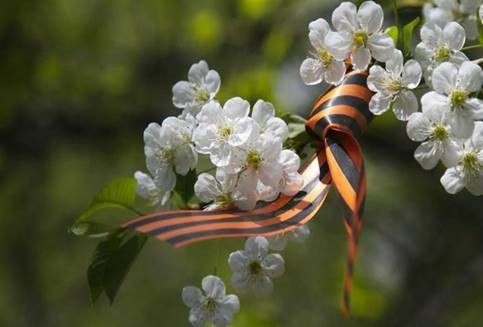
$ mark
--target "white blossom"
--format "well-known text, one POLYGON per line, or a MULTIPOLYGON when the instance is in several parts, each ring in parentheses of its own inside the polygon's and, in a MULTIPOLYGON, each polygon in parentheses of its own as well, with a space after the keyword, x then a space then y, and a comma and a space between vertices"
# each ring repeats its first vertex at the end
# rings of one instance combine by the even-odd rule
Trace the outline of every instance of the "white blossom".
POLYGON ((269 244, 266 238, 258 236, 249 238, 245 244, 245 249, 234 252, 230 254, 228 261, 231 268, 234 273, 231 279, 232 284, 236 291, 253 293, 257 296, 265 296, 270 294, 273 290, 272 278, 280 277, 284 272, 285 267, 283 257, 278 254, 268 254, 269 244))
POLYGON ((298 172, 300 165, 300 158, 294 151, 285 149, 281 151, 278 161, 280 163, 282 172, 280 180, 278 184, 274 186, 267 186, 260 182, 257 184, 258 200, 268 201, 272 201, 276 199, 280 193, 290 196, 294 195, 303 187, 304 181, 302 175, 298 172))
POLYGON ((190 308, 189 321, 193 327, 203 327, 208 324, 212 324, 216 327, 221 327, 228 326, 233 319, 234 314, 238 312, 240 308, 239 298, 235 295, 226 295, 225 285, 219 277, 209 275, 203 278, 202 283, 202 290, 193 286, 189 286, 182 289, 182 299, 185 305, 190 308))
POLYGON ((300 243, 304 242, 310 235, 310 230, 307 225, 303 225, 291 231, 282 233, 272 237, 267 237, 269 244, 269 248, 276 251, 283 251, 286 247, 289 240, 291 240, 300 243))
POLYGON ((147 200, 150 206, 158 207, 156 208, 160 209, 164 205, 165 205, 170 195, 170 191, 163 191, 156 185, 159 183, 163 183, 159 180, 155 180, 147 174, 140 171, 136 171, 134 175, 137 182, 136 190, 136 194, 140 197, 147 200))
POLYGON ((204 203, 210 203, 204 210, 213 210, 219 208, 226 208, 234 204, 239 207, 244 207, 244 203, 256 203, 256 194, 248 193, 250 194, 243 194, 237 190, 237 182, 238 178, 237 174, 230 174, 222 169, 217 169, 216 173, 216 177, 207 173, 203 173, 199 175, 194 187, 195 192, 198 198, 204 203), (246 196, 253 196, 253 199, 247 199, 246 196))
POLYGON ((476 122, 473 134, 462 146, 459 152, 459 160, 457 165, 446 170, 445 174, 441 177, 441 183, 449 194, 454 194, 465 188, 474 195, 483 195, 483 122, 476 122))
POLYGON ((415 158, 421 165, 425 169, 433 169, 440 159, 448 168, 456 165, 458 158, 458 143, 453 134, 450 122, 450 112, 448 108, 440 108, 437 103, 433 99, 439 95, 434 92, 428 92, 421 98, 422 108, 422 112, 413 113, 410 117, 407 126, 407 133, 410 139, 417 142, 422 142, 415 152, 415 158))
POLYGON ((377 93, 370 99, 369 108, 372 113, 376 115, 380 115, 391 108, 398 119, 404 121, 408 119, 410 115, 418 110, 418 102, 416 97, 412 90, 417 87, 421 79, 422 72, 419 63, 414 60, 409 60, 403 65, 403 56, 400 50, 395 50, 392 58, 386 62, 385 69, 378 65, 372 66, 369 71, 369 75, 367 81, 368 88, 377 93))
POLYGON ((372 57, 378 61, 385 62, 391 58, 394 50, 394 42, 388 35, 381 31, 383 23, 383 11, 381 6, 372 1, 365 1, 360 5, 359 10, 352 2, 342 2, 334 11, 332 15, 332 22, 337 32, 330 31, 326 36, 325 42, 332 55, 339 60, 344 60, 350 55, 352 63, 355 69, 362 70, 366 69, 370 62, 372 57))
POLYGON ((468 59, 464 53, 460 51, 463 47, 465 42, 465 31, 462 26, 455 22, 451 22, 441 27, 436 24, 425 24, 421 29, 420 34, 422 42, 417 45, 415 49, 415 57, 421 64, 423 68, 425 80, 428 85, 431 85, 431 77, 432 73, 437 66, 443 62, 451 62, 459 66, 468 59))
POLYGON ((229 173, 240 173, 237 189, 243 196, 246 201, 238 201, 238 207, 244 210, 251 210, 255 207, 257 196, 258 185, 260 182, 267 187, 277 188, 283 175, 282 165, 279 160, 282 150, 282 143, 280 138, 276 137, 271 133, 265 133, 261 135, 254 133, 252 138, 242 146, 238 147, 234 150, 231 162, 226 168, 229 173))
POLYGON ((202 60, 192 65, 188 73, 188 81, 180 81, 173 86, 173 96, 172 100, 174 105, 193 115, 197 114, 203 105, 207 103, 215 97, 220 87, 220 75, 214 70, 209 70, 208 64, 202 60))
POLYGON ((160 126, 156 123, 150 123, 144 132, 144 141, 145 145, 144 150, 146 158, 146 164, 149 171, 157 182, 156 184, 162 192, 170 191, 174 188, 176 181, 176 176, 173 167, 179 175, 186 175, 190 169, 194 169, 197 164, 197 154, 191 141, 192 133, 195 123, 193 118, 187 120, 183 120, 173 117, 169 117, 163 121, 162 126, 160 126))
POLYGON ((300 74, 305 84, 310 85, 318 84, 323 81, 333 84, 338 84, 342 81, 345 71, 345 64, 343 60, 339 60, 332 56, 325 43, 325 38, 330 29, 329 25, 326 20, 320 18, 314 21, 309 24, 309 39, 311 44, 315 51, 312 53, 312 57, 304 60, 300 68, 300 74))
POLYGON ((281 119, 275 116, 275 110, 272 104, 268 102, 262 100, 258 100, 255 104, 251 116, 258 125, 260 133, 263 133, 267 132, 271 133, 277 137, 283 142, 287 139, 288 135, 288 127, 286 123, 281 119))
POLYGON ((465 28, 467 37, 472 40, 477 38, 477 23, 476 12, 481 4, 481 0, 435 0, 434 4, 426 3, 423 7, 423 13, 426 22, 437 24, 442 28, 449 22, 455 21, 462 24, 465 28))
POLYGON ((432 99, 438 108, 451 110, 451 122, 455 136, 462 138, 467 138, 472 135, 475 120, 483 119, 483 101, 475 97, 469 96, 474 92, 480 91, 483 79, 481 67, 471 62, 464 62, 459 69, 455 64, 446 62, 438 66, 434 71, 432 78, 432 84, 434 89, 437 93, 432 99))
POLYGON ((253 133, 258 133, 256 124, 252 118, 248 117, 250 108, 249 103, 241 98, 237 97, 231 99, 226 102, 223 108, 216 102, 211 102, 205 105, 197 116, 199 123, 193 134, 193 141, 195 142, 197 151, 202 154, 209 154, 212 163, 218 167, 223 167, 228 165, 231 159, 234 147, 241 146, 251 138, 253 133))

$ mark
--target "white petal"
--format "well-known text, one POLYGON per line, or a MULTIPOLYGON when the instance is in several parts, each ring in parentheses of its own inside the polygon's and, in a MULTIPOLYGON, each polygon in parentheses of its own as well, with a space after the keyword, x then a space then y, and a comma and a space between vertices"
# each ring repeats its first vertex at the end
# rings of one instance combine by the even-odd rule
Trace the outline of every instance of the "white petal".
POLYGON ((474 195, 478 196, 483 195, 483 170, 480 170, 480 173, 471 177, 471 178, 466 184, 466 189, 471 193, 474 195))
POLYGON ((273 291, 273 284, 271 280, 268 276, 264 276, 262 275, 255 279, 254 283, 251 285, 251 289, 255 296, 260 297, 264 297, 270 295, 273 291))
POLYGON ((155 178, 155 182, 158 188, 162 191, 170 191, 174 189, 176 182, 176 176, 174 172, 171 167, 172 166, 161 166, 156 172, 156 174, 153 174, 155 178))
POLYGON ((383 11, 381 6, 372 1, 366 1, 361 4, 357 13, 357 18, 359 23, 363 30, 369 33, 376 33, 381 29, 383 21, 383 11))
POLYGON ((334 58, 333 58, 331 62, 327 67, 324 76, 326 82, 331 84, 338 85, 343 79, 346 69, 345 63, 343 61, 339 61, 334 58))
POLYGON ((235 251, 237 252, 232 252, 229 256, 228 262, 230 267, 233 272, 239 272, 244 271, 247 269, 247 265, 251 262, 249 262, 249 258, 245 255, 243 251, 235 251))
POLYGON ((471 141, 474 148, 483 148, 483 122, 477 121, 475 124, 474 130, 471 139, 471 141))
POLYGON ((416 150, 414 155, 415 159, 419 162, 422 167, 427 170, 433 169, 441 158, 443 153, 442 148, 436 146, 435 142, 428 141, 422 143, 416 150))
POLYGON ((358 48, 351 54, 351 60, 355 70, 365 70, 367 67, 370 61, 371 57, 371 52, 366 48, 362 46, 358 48))
POLYGON ((284 274, 285 269, 285 265, 283 257, 279 254, 269 254, 262 260, 261 265, 264 272, 271 278, 277 278, 284 274))
POLYGON ((202 202, 207 203, 215 200, 217 195, 220 191, 216 179, 211 175, 207 173, 203 173, 199 175, 197 180, 194 185, 194 190, 197 196, 202 202))
POLYGON ((229 119, 234 120, 232 121, 237 121, 248 116, 250 110, 250 106, 249 102, 239 97, 235 97, 228 100, 225 104, 223 108, 223 114, 229 119))
POLYGON ((392 97, 391 95, 385 95, 381 93, 377 93, 375 94, 374 94, 370 101, 369 106, 369 110, 375 115, 380 115, 387 111, 389 108, 392 97))
POLYGON ((460 111, 462 110, 458 110, 451 113, 451 125, 453 133, 456 137, 463 138, 468 138, 472 135, 474 128, 474 122, 471 116, 467 113, 460 111))
POLYGON ((300 67, 300 75, 303 81, 307 85, 312 85, 319 84, 323 79, 323 71, 324 73, 323 63, 319 60, 312 58, 306 58, 302 63, 300 67))
POLYGON ((410 60, 405 63, 402 73, 402 78, 403 84, 407 86, 408 88, 412 89, 416 88, 419 84, 422 76, 422 70, 420 64, 415 60, 410 60))
POLYGON ((235 290, 242 293, 247 293, 249 290, 249 277, 246 271, 239 271, 241 272, 236 272, 232 275, 231 280, 232 285, 235 290))
POLYGON ((476 98, 468 98, 465 102, 463 106, 463 110, 467 110, 471 112, 472 112, 472 116, 474 120, 479 120, 483 119, 483 100, 476 98))
POLYGON ((270 237, 266 237, 269 242, 269 248, 276 251, 283 251, 286 247, 288 243, 288 233, 280 233, 280 234, 270 237))
POLYGON ((332 56, 339 60, 345 60, 348 56, 351 50, 353 43, 352 36, 353 35, 345 32, 335 32, 331 31, 325 36, 325 41, 328 50, 332 56))
POLYGON ((249 117, 247 117, 239 120, 235 125, 233 129, 232 133, 229 138, 228 141, 231 146, 241 146, 254 138, 258 136, 258 127, 255 123, 253 119, 249 117))
POLYGON ((202 123, 197 127, 193 133, 193 142, 195 143, 197 151, 202 154, 209 154, 216 145, 217 138, 217 129, 216 125, 206 124, 202 123))
POLYGON ((379 61, 384 62, 388 61, 392 57, 394 50, 394 43, 393 39, 386 34, 382 33, 377 33, 370 36, 368 40, 368 47, 371 51, 372 57, 379 61))
POLYGON ((438 25, 434 24, 424 24, 421 29, 420 31, 420 35, 421 39, 425 46, 430 47, 428 48, 434 49, 437 47, 440 42, 442 38, 442 31, 440 27, 438 25))
POLYGON ((188 77, 189 81, 199 86, 201 86, 204 82, 205 78, 208 73, 209 69, 207 63, 202 60, 192 65, 188 73, 188 77))
POLYGON ((245 251, 249 258, 255 259, 256 258, 262 258, 266 256, 268 252, 268 242, 266 238, 264 237, 259 236, 255 237, 252 237, 248 238, 245 244, 245 251))
POLYGON ((238 312, 240 308, 239 298, 235 295, 228 295, 221 300, 217 303, 216 312, 213 321, 214 327, 224 327, 229 325, 233 319, 234 313, 238 312))
POLYGON ((294 172, 289 174, 285 177, 285 183, 281 191, 284 194, 289 196, 293 196, 294 195, 301 190, 304 184, 304 180, 302 176, 298 172, 294 172))
POLYGON ((458 71, 458 68, 452 63, 445 62, 436 67, 432 75, 432 83, 434 90, 441 94, 450 94, 455 88, 458 71))
POLYGON ((421 97, 422 111, 429 120, 434 123, 441 123, 445 115, 447 115, 450 111, 450 103, 448 97, 432 91, 425 94, 421 97))
POLYGON ((200 300, 202 297, 202 293, 200 289, 196 287, 190 286, 186 287, 184 287, 182 291, 182 299, 184 304, 190 308, 196 306, 200 305, 200 300))
POLYGON ((421 142, 426 140, 431 134, 432 130, 430 121, 424 114, 419 112, 415 112, 410 116, 406 127, 407 133, 410 139, 414 141, 421 142))
POLYGON ((283 143, 288 137, 288 127, 286 123, 281 119, 277 117, 274 117, 269 120, 265 128, 264 132, 270 134, 274 135, 274 136, 279 138, 283 143))
POLYGON ((382 67, 378 65, 373 65, 369 70, 369 75, 367 79, 367 84, 369 89, 375 92, 381 92, 386 94, 391 93, 387 88, 387 82, 390 78, 389 74, 382 67))
POLYGON ((465 31, 463 27, 457 23, 455 22, 450 22, 444 27, 443 32, 443 38, 448 45, 450 49, 454 49, 459 50, 464 46, 465 42, 465 31))
POLYGON ((300 159, 299 157, 294 151, 290 150, 283 150, 280 154, 279 162, 282 164, 284 171, 291 172, 297 172, 300 166, 300 159))
POLYGON ((401 93, 397 96, 396 100, 393 105, 393 110, 395 115, 397 119, 403 121, 407 121, 410 115, 418 110, 418 103, 417 99, 415 95, 412 91, 401 91, 401 93))
POLYGON ((186 81, 180 81, 175 84, 172 89, 173 95, 172 101, 174 105, 179 108, 184 108, 190 105, 195 97, 195 90, 192 84, 186 81))
POLYGON ((196 119, 201 123, 211 124, 215 124, 221 122, 222 122, 223 112, 222 108, 218 102, 212 101, 203 106, 200 112, 197 116, 196 119))
POLYGON ((310 230, 308 226, 307 225, 303 225, 295 229, 289 234, 291 239, 292 239, 297 242, 304 242, 310 235, 310 230))
POLYGON ((134 175, 135 179, 137 180, 136 193, 141 197, 145 199, 150 199, 152 194, 154 193, 158 193, 160 191, 158 191, 153 179, 149 175, 144 173, 140 171, 136 171, 134 175))
POLYGON ((267 121, 275 115, 275 110, 273 106, 270 102, 267 102, 262 100, 258 100, 255 104, 252 112, 251 117, 258 123, 260 127, 264 127, 267 123, 267 121))
POLYGON ((466 91, 473 92, 480 91, 482 85, 483 79, 483 75, 482 70, 480 66, 474 63, 470 62, 464 62, 459 69, 457 77, 458 83, 458 87, 459 87, 466 91))
POLYGON ((216 94, 219 90, 221 82, 220 77, 217 71, 213 70, 210 70, 206 76, 205 82, 204 86, 209 95, 209 99, 213 99, 216 94))
POLYGON ((345 31, 349 32, 355 30, 357 27, 357 8, 353 3, 349 2, 343 2, 332 12, 332 23, 338 31, 345 31))
POLYGON ((325 44, 324 40, 326 35, 329 31, 330 29, 329 25, 325 19, 320 18, 311 22, 309 25, 309 38, 312 45, 315 49, 321 48, 325 48, 325 44))
POLYGON ((184 176, 187 174, 190 169, 194 169, 196 167, 198 158, 196 153, 191 145, 185 144, 187 145, 181 145, 176 148, 173 163, 178 174, 184 176))
POLYGON ((385 64, 385 66, 386 70, 396 76, 400 76, 403 71, 403 56, 401 51, 397 49, 395 49, 393 53, 393 55, 385 64))
POLYGON ((460 167, 454 167, 447 169, 443 176, 441 178, 441 183, 447 192, 451 194, 455 194, 462 190, 465 186, 463 176, 460 167))
POLYGON ((225 290, 225 286, 223 282, 220 278, 215 276, 210 275, 205 277, 204 277, 202 281, 202 288, 206 295, 208 297, 212 298, 216 300, 221 299, 225 296, 226 292, 225 290))
POLYGON ((460 151, 460 146, 456 141, 452 139, 448 139, 443 143, 444 151, 441 160, 446 167, 452 167, 457 165, 459 160, 460 160, 461 154, 460 156, 461 149, 460 151))
POLYGON ((467 39, 471 40, 475 40, 477 38, 478 34, 476 15, 471 15, 466 17, 463 21, 463 25, 465 29, 467 39))

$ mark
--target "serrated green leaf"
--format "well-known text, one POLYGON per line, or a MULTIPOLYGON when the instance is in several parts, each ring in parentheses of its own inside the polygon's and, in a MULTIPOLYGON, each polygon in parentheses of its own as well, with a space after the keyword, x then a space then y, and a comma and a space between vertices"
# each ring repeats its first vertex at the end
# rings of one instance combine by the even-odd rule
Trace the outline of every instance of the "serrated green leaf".
POLYGON ((420 21, 420 17, 417 17, 403 27, 402 44, 403 53, 406 57, 410 54, 413 35, 413 32, 415 28, 419 25, 420 21))
POLYGON ((105 293, 111 303, 112 304, 131 266, 147 240, 147 235, 141 234, 136 234, 132 235, 132 232, 123 228, 119 228, 109 234, 107 238, 98 244, 95 250, 88 268, 87 275, 90 292, 91 303, 94 304, 102 293, 105 293))
POLYGON ((397 47, 398 43, 399 33, 398 27, 396 26, 389 26, 385 31, 393 40, 396 47, 397 47))
POLYGON ((82 229, 86 225, 81 225, 81 229, 79 229, 79 224, 87 221, 96 213, 101 210, 108 208, 119 208, 131 211, 141 216, 141 213, 137 211, 132 207, 135 200, 135 189, 138 182, 133 178, 118 178, 105 185, 94 197, 90 205, 79 217, 74 225, 71 229, 75 235, 82 234, 82 229))

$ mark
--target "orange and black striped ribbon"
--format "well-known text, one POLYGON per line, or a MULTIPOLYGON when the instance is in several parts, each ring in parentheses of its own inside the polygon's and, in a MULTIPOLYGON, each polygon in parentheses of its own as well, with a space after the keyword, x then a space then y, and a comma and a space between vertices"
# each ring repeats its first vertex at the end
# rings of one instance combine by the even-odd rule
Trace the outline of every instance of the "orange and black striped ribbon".
POLYGON ((349 238, 347 267, 344 278, 343 309, 348 316, 353 271, 358 237, 361 227, 361 217, 365 199, 366 181, 361 151, 357 139, 361 136, 372 116, 368 109, 368 104, 372 94, 366 85, 367 74, 363 72, 349 72, 340 85, 332 88, 316 101, 306 125, 306 130, 320 145, 318 149, 301 169, 304 185, 296 195, 291 197, 282 195, 274 202, 259 202, 253 211, 243 211, 236 208, 221 209, 209 211, 193 210, 160 211, 137 218, 123 225, 167 242, 177 247, 209 239, 233 237, 271 236, 292 230, 306 223, 313 218, 324 202, 331 184, 335 186, 341 198, 345 211, 344 223, 349 238))

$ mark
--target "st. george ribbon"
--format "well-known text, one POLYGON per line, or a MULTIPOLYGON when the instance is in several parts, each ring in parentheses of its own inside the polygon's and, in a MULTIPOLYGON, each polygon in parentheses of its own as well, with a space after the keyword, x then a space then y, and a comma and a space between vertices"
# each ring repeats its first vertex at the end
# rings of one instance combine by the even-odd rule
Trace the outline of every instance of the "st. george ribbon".
POLYGON ((343 309, 345 314, 349 315, 351 287, 358 237, 362 226, 361 219, 366 193, 366 178, 361 150, 358 141, 372 117, 368 105, 373 93, 366 87, 367 72, 354 71, 346 74, 342 83, 330 89, 317 100, 306 123, 306 131, 312 136, 319 146, 315 152, 300 170, 304 180, 303 188, 294 196, 281 196, 273 202, 259 202, 253 211, 244 211, 233 207, 209 211, 193 210, 160 211, 139 217, 124 224, 123 227, 131 228, 178 247, 209 239, 233 237, 271 236, 292 230, 310 221, 321 207, 328 193, 330 185, 334 185, 342 201, 344 210, 344 223, 348 236, 348 253, 346 270, 344 274, 343 309))

